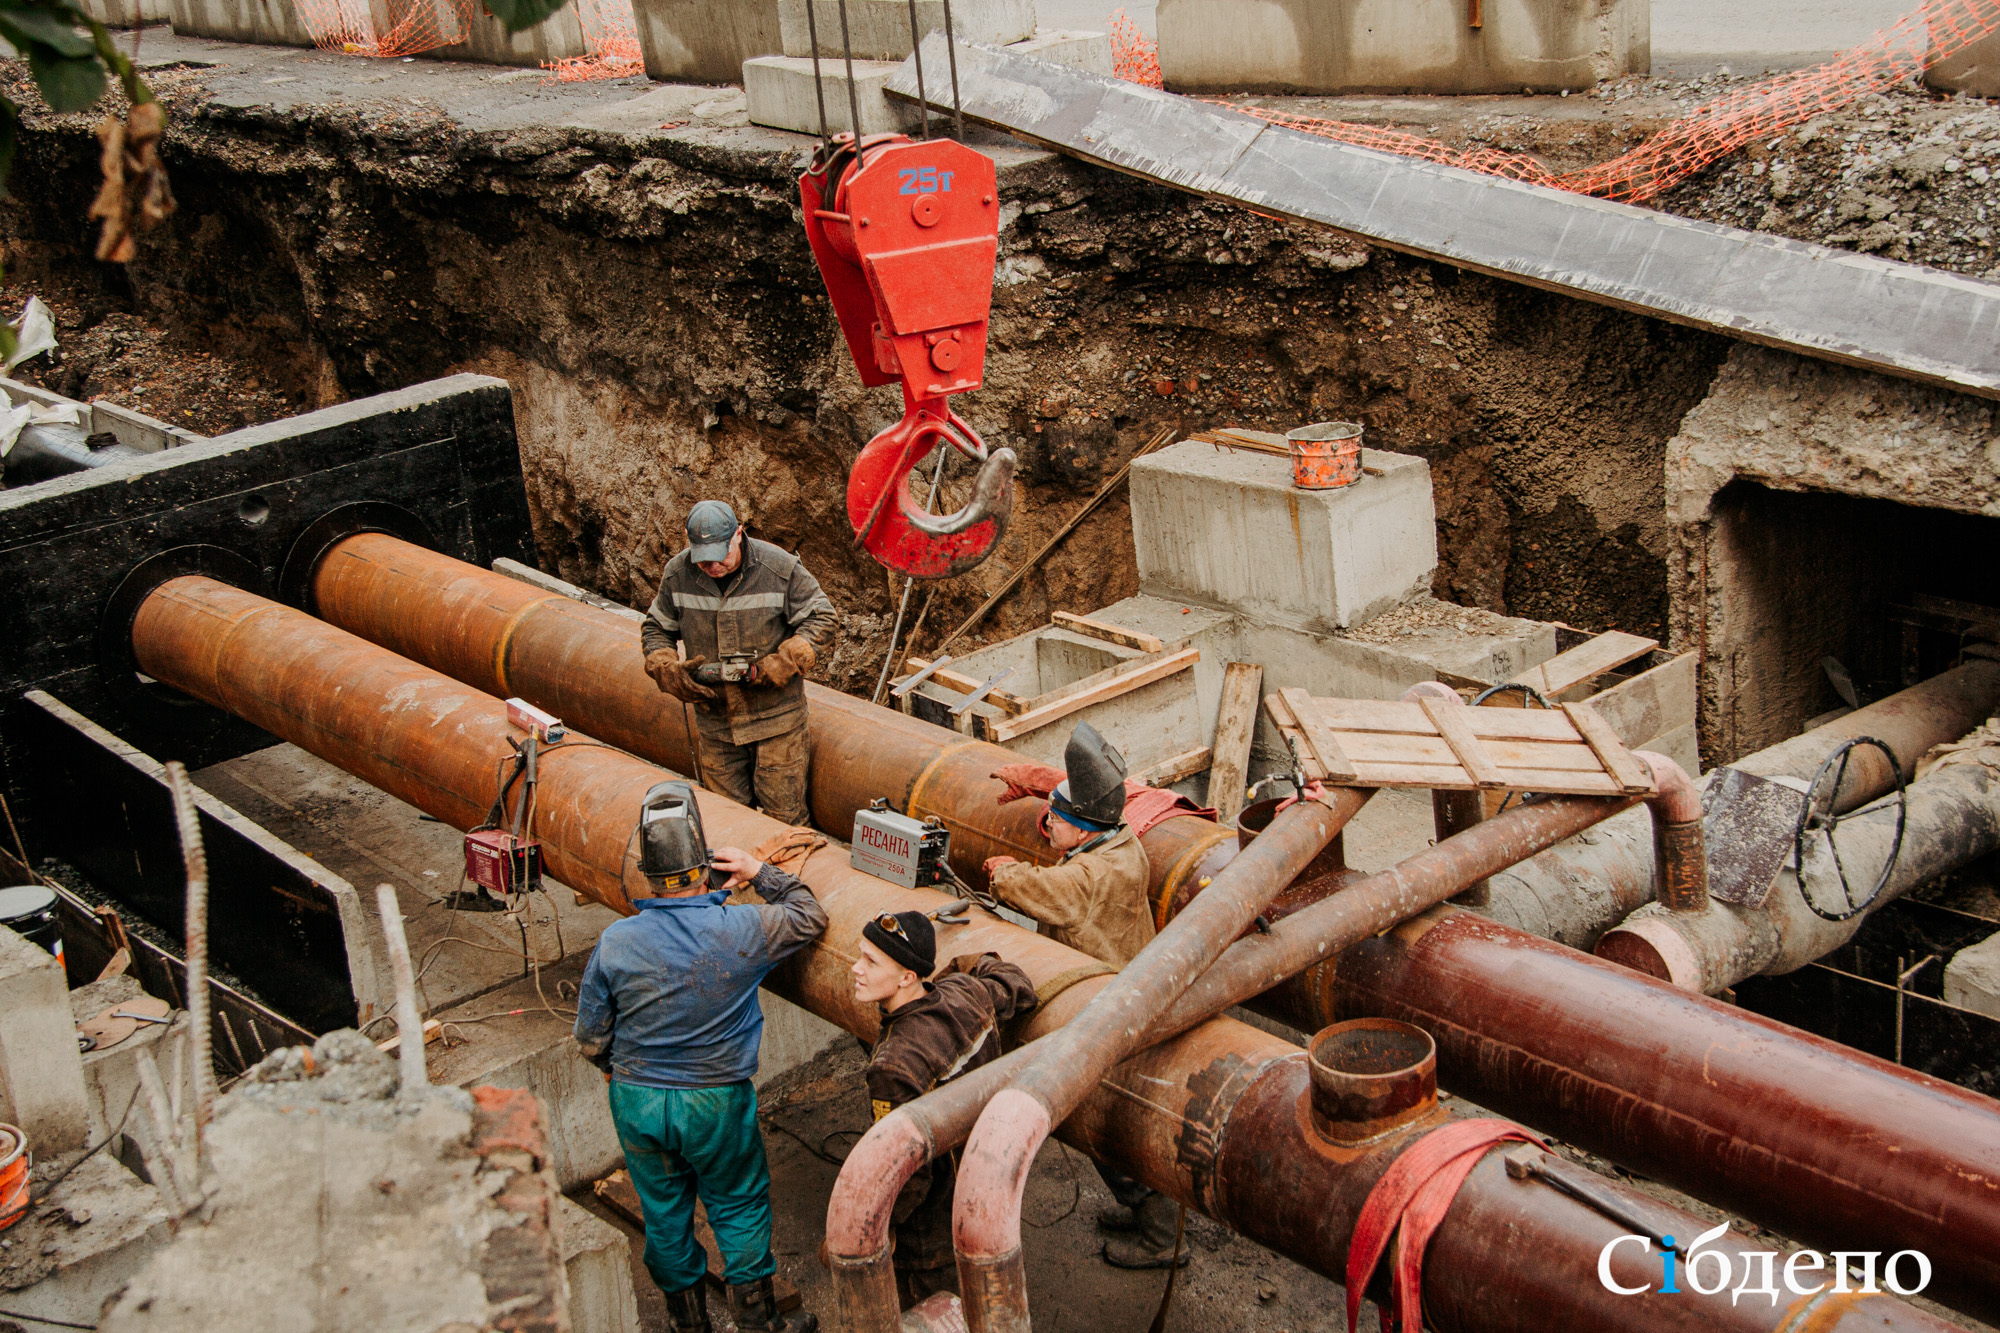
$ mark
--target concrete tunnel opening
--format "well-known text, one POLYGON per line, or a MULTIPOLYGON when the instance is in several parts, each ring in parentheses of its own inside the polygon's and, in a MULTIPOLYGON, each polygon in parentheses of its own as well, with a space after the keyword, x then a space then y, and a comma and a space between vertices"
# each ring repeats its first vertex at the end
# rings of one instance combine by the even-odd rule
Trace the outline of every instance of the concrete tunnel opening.
MULTIPOLYGON (((742 90, 643 79, 536 90, 449 60, 383 67, 383 107, 338 57, 148 30, 174 108, 171 162, 182 211, 128 266, 96 263, 75 224, 98 181, 87 124, 31 106, 22 159, 45 187, 0 212, 9 277, 48 299, 59 347, 0 384, 41 416, 1 487, 0 604, 37 639, 1 656, 5 878, 55 886, 78 1022, 149 997, 184 1010, 182 866, 161 760, 189 765, 213 862, 214 1055, 226 1077, 285 1064, 283 1096, 321 1097, 290 1055, 339 1028, 394 1035, 392 958, 371 886, 397 886, 438 1087, 529 1088, 539 1100, 550 1270, 566 1271, 573 1328, 667 1328, 602 1089, 567 1032, 584 960, 627 902, 615 838, 582 822, 548 838, 564 870, 513 911, 465 887, 463 836, 504 753, 438 742, 391 763, 399 739, 323 710, 355 682, 298 660, 282 687, 198 658, 192 610, 173 681, 142 670, 130 635, 141 608, 204 579, 248 595, 244 617, 310 614, 332 661, 370 662, 475 712, 516 694, 654 772, 700 776, 688 739, 624 654, 694 500, 719 494, 819 576, 841 625, 813 672, 814 757, 815 891, 841 902, 854 817, 874 797, 948 825, 968 880, 989 852, 1039 845, 1025 806, 992 807, 988 773, 1001 762, 1055 766, 1078 719, 1112 736, 1137 780, 1183 800, 1147 837, 1158 924, 1191 910, 1272 820, 1243 790, 1319 755, 1285 694, 1415 708, 1444 697, 1591 707, 1626 751, 1662 755, 1716 795, 1734 770, 1802 787, 1828 745, 1873 727, 1911 780, 1933 744, 1989 755, 1988 647, 2000 643, 1992 393, 1977 349, 1866 348, 1809 326, 1737 336, 1723 312, 1442 253, 1409 215, 1376 233, 1186 192, 979 101, 1027 52, 979 56, 967 143, 999 164, 1000 227, 985 380, 967 419, 1020 457, 1013 527, 984 565, 937 583, 901 579, 856 545, 840 489, 861 445, 896 416, 891 392, 860 384, 801 232, 794 175, 810 136, 756 115, 799 58, 759 54, 742 90), (1292 486, 1282 433, 1335 417, 1364 427, 1360 481, 1334 498, 1292 486)), ((1354 1131, 1372 1154, 1493 1110, 1558 1139, 1547 1168, 1688 1228, 1731 1220, 1744 1243, 1831 1248, 1847 1234, 1935 1250, 1936 1288, 1883 1318, 1975 1330, 2000 1313, 1985 1210, 1949 1192, 2000 1091, 2000 853, 1968 854, 1881 904, 1836 948, 1707 988, 1674 988, 1590 951, 1650 908, 1676 836, 1646 805, 1584 821, 1566 791, 1522 800, 1408 787, 1367 800, 1204 970, 1219 996, 1252 947, 1284 951, 1314 922, 1342 951, 1109 1069, 1032 1159, 1018 1220, 1036 1318, 1090 1320, 1156 1303, 1159 1279, 1101 1265, 1094 1156, 1189 1204, 1176 1327, 1291 1329, 1337 1321, 1344 1254, 1367 1175, 1334 1176, 1303 1053, 1337 1024, 1390 1023, 1434 1046, 1438 1098, 1354 1131), (1677 1123, 1698 1143, 1749 1142, 1772 1166, 1761 1176, 1709 1149, 1687 1170, 1638 1142, 1677 1123), (1701 1093, 1684 1086, 1697 1046, 1772 1044, 1701 1093), (1350 939, 1373 896, 1407 864, 1429 897, 1350 939), (1837 1095, 1917 1098, 1906 1120, 1815 1119, 1837 1095), (1472 838, 1490 836, 1574 817, 1572 835, 1523 857, 1472 838), (1926 1166, 1905 1176, 1849 1144, 1874 1132, 1926 1166), (1653 1052, 1623 1015, 1658 1012, 1667 1039, 1653 1052), (1838 1182, 1820 1209, 1786 1201, 1804 1179, 1838 1182)), ((1966 302, 1992 278, 1963 191, 2000 112, 1906 87, 1677 186, 1659 207, 1749 253, 1775 233, 1911 283, 1960 269, 1966 302), (1849 199, 1818 152, 1887 121, 1963 140, 1955 168, 1892 156, 1849 199)), ((872 1120, 859 1073, 877 1018, 847 1003, 831 946, 766 984, 761 1127, 776 1181, 778 1271, 800 1308, 853 1313, 826 1207, 872 1120)), ((1532 1263, 1440 1230, 1423 1281, 1436 1327, 1625 1326, 1582 1259, 1604 1209, 1509 1211, 1538 1168, 1511 1149, 1488 1156, 1459 1196, 1467 1216, 1549 1240, 1532 1263)), ((1587 167, 1731 82, 1726 72, 1663 86, 1604 67, 1589 97, 1259 99, 1587 167)), ((179 1185, 164 1132, 141 1129, 93 1160, 91 1187, 136 1209, 179 1185)), ((977 937, 1032 961, 1063 1022, 1112 984, 997 912, 977 937)), ((67 1320, 123 1285, 64 1253, 54 1274, 7 1287, 33 1313, 67 1320)), ((107 1045, 68 1110, 84 1145, 115 1125, 140 1063, 107 1045)), ((447 1099, 459 1148, 492 1138, 497 1111, 447 1099)), ((1724 835, 1706 820, 1708 893, 1733 893, 1724 835)), ((975 466, 956 458, 941 475, 938 511, 968 502, 975 466)), ((371 1057, 333 1045, 326 1078, 368 1081, 371 1057)), ((138 1265, 166 1248, 163 1228, 106 1245, 138 1265)), ((1951 801, 1987 799, 1963 770, 1943 770, 1951 801)), ((1543 227, 1590 210, 1549 190, 1543 227)), ((1969 814, 1930 841, 1991 834, 1969 814)), ((1772 1327, 1727 1301, 1724 1327, 1772 1327)), ((1540 263, 1532 226, 1508 242, 1540 263)))

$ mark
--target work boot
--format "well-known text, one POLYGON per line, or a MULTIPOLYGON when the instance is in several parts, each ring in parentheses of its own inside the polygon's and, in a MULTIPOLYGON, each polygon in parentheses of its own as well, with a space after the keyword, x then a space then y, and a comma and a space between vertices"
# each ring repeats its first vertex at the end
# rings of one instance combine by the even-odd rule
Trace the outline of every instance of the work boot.
POLYGON ((1176 1260, 1178 1204, 1165 1194, 1155 1193, 1150 1195, 1133 1211, 1137 1220, 1136 1234, 1106 1241, 1102 1256, 1111 1265, 1128 1269, 1147 1269, 1185 1266, 1190 1257, 1183 1245, 1176 1260))
POLYGON ((816 1333, 818 1326, 816 1316, 802 1310, 787 1315, 779 1311, 772 1277, 767 1277, 752 1283, 728 1288, 733 1318, 740 1333, 816 1333))
POLYGON ((671 1333, 712 1333, 712 1327, 706 1307, 705 1281, 698 1280, 695 1284, 680 1291, 665 1294, 671 1333))
POLYGON ((1097 1215, 1097 1225, 1100 1230, 1119 1233, 1128 1233, 1137 1231, 1140 1225, 1138 1215, 1135 1210, 1121 1203, 1114 1203, 1100 1209, 1097 1215))

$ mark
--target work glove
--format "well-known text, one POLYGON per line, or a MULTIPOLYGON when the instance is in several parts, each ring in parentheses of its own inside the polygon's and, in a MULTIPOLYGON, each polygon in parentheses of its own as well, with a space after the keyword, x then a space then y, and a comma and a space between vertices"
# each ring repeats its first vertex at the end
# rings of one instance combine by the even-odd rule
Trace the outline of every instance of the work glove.
POLYGON ((810 644, 801 637, 794 636, 783 641, 774 652, 759 660, 754 669, 757 682, 775 688, 781 688, 789 684, 794 677, 809 673, 816 660, 816 656, 810 644))
POLYGON ((649 653, 645 660, 645 668, 660 690, 688 703, 716 699, 716 693, 693 678, 692 669, 706 661, 701 655, 682 662, 671 648, 661 648, 649 653))

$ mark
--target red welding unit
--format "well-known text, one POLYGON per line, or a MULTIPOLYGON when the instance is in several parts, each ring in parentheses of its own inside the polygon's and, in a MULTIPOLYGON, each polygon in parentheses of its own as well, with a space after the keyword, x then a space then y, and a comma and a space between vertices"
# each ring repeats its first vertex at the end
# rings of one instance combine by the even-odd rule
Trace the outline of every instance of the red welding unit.
POLYGON ((919 578, 940 578, 964 572, 992 553, 1010 515, 1015 454, 1006 448, 990 450, 949 405, 949 398, 981 384, 998 240, 999 207, 994 161, 952 139, 915 140, 889 133, 855 143, 851 135, 837 135, 800 179, 805 228, 834 309, 864 386, 901 382, 905 416, 865 446, 850 475, 846 505, 857 543, 884 565, 919 578), (954 514, 930 514, 908 485, 910 470, 943 445, 953 447, 980 465, 971 502, 954 514))
POLYGON ((465 868, 467 877, 497 896, 506 897, 541 888, 542 847, 538 839, 516 837, 501 829, 487 829, 468 833, 465 838, 465 868))

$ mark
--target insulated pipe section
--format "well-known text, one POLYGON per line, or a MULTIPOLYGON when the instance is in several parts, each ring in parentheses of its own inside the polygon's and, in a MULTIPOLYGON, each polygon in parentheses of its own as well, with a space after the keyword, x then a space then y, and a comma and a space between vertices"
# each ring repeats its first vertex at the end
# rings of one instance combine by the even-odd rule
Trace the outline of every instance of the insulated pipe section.
POLYGON ((1980 761, 1949 764, 1907 787, 1907 824, 1898 840, 1901 803, 1892 797, 1841 819, 1831 840, 1822 830, 1809 841, 1803 886, 1791 854, 1760 907, 1715 901, 1703 912, 1672 912, 1647 904, 1601 938, 1596 954, 1692 991, 1715 994, 1750 976, 1793 972, 1847 944, 1872 912, 1905 893, 2000 848, 2000 747, 1978 751, 1980 761))
POLYGON ((1565 1140, 1824 1252, 1919 1249, 1935 1271, 1927 1296, 1989 1322, 2000 1320, 2000 1103, 1975 1093, 1492 922, 1477 913, 1443 907, 1344 953, 1313 1023, 1376 1014, 1420 1025, 1438 1042, 1441 1079, 1459 1096, 1559 1133, 1565 1140))
MULTIPOLYGON (((1581 838, 1495 877, 1486 911, 1496 921, 1585 950, 1593 948, 1603 933, 1654 897, 1657 871, 1656 834, 1636 811, 1608 822, 1581 838)), ((1929 748, 1961 737, 2000 710, 2000 663, 1975 657, 1962 665, 1806 733, 1736 761, 1731 767, 1757 776, 1809 779, 1823 760, 1845 741, 1861 735, 1879 738, 1892 747, 1906 776, 1929 748)), ((1887 761, 1871 746, 1853 749, 1838 809, 1853 810, 1885 794, 1895 786, 1887 761)))
POLYGON ((1021 1196, 1038 1150, 1054 1125, 1065 1119, 1111 1067, 1133 1053, 1152 1019, 1174 1002, 1337 835, 1373 792, 1337 788, 1321 798, 1294 801, 1100 991, 1082 1013, 1044 1041, 1037 1058, 989 1103, 965 1145, 954 1196, 954 1241, 968 1326, 977 1333, 1028 1328, 1028 1289, 1021 1240, 1021 1196))
MULTIPOLYGON (((498 697, 519 696, 621 748, 684 773, 697 770, 686 709, 644 674, 636 626, 614 615, 380 533, 363 533, 337 543, 322 557, 310 581, 310 610, 337 626, 498 697)), ((912 817, 938 816, 951 831, 951 862, 963 878, 983 883, 982 862, 1002 853, 1030 863, 1052 864, 1057 856, 1035 830, 1039 808, 1034 802, 996 803, 1006 785, 990 775, 1021 756, 809 682, 810 754, 808 800, 817 826, 841 835, 851 829, 855 814, 878 796, 912 817)), ((1152 867, 1154 901, 1169 904, 1183 888, 1218 872, 1235 848, 1232 834, 1209 820, 1177 815, 1150 830, 1143 841, 1152 867)))
MULTIPOLYGON (((505 705, 322 623, 209 579, 192 575, 163 584, 142 606, 134 622, 134 652, 147 674, 254 722, 461 828, 484 815, 495 757, 506 752, 505 705)), ((1433 1122, 1420 1122, 1358 1154, 1328 1144, 1313 1127, 1303 1051, 1227 1019, 1215 1019, 1120 1066, 1084 1102, 1062 1131, 1070 1141, 1324 1273, 1338 1277, 1359 1202, 1403 1145, 1433 1122)), ((1431 1244, 1426 1295, 1434 1324, 1445 1330, 1654 1329, 1796 1330, 1801 1312, 1685 1292, 1672 1300, 1619 1297, 1596 1282, 1598 1257, 1627 1228, 1533 1181, 1513 1181, 1491 1155, 1475 1169, 1431 1244)), ((580 741, 543 751, 539 822, 551 872, 597 899, 629 911, 622 887, 632 861, 630 830, 645 791, 664 774, 631 756, 580 741)), ((874 1006, 855 1005, 841 950, 877 912, 939 906, 943 895, 900 888, 851 870, 837 851, 822 851, 801 868, 832 920, 827 939, 773 975, 774 988, 863 1037, 875 1033, 874 1006)), ((982 916, 950 937, 952 950, 997 949, 1043 981, 1084 960, 1072 950, 982 916)), ((1942 1331, 1945 1325, 1888 1296, 1873 1296, 1821 1311, 1815 1329, 1942 1331)), ((780 830, 777 822, 701 792, 702 818, 718 839, 752 845, 780 830)), ((1658 1261, 1625 1245, 1608 1262, 1622 1286, 1653 1284, 1658 1261)), ((1695 1219, 1607 1185, 1607 1191, 1666 1227, 1693 1228, 1695 1219)), ((1052 1029, 1078 1010, 1065 1002, 1087 982, 1068 989, 1034 1019, 1052 1029)), ((1717 1245, 1735 1268, 1740 1246, 1726 1237, 1717 1245)))

